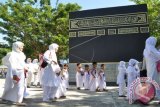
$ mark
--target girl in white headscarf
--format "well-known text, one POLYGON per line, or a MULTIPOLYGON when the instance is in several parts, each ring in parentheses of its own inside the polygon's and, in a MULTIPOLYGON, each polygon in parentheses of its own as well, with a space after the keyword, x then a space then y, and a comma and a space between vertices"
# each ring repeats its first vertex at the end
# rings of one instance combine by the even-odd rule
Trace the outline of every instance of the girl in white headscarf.
POLYGON ((32 79, 33 77, 33 68, 32 59, 31 58, 27 58, 26 65, 28 68, 28 72, 26 73, 27 83, 27 87, 30 88, 31 86, 32 85, 33 85, 32 79))
POLYGON ((23 51, 23 46, 25 45, 21 42, 14 42, 12 48, 12 53, 11 51, 8 55, 1 60, 3 60, 3 64, 4 64, 8 63, 7 64, 8 69, 6 77, 4 91, 2 97, 3 100, 11 101, 17 103, 17 105, 25 105, 22 103, 23 99, 25 84, 25 80, 24 69, 28 69, 25 66, 25 59, 26 57, 22 51, 23 51))
POLYGON ((139 76, 139 70, 138 72, 139 69, 137 65, 138 63, 138 61, 134 59, 130 59, 129 62, 129 63, 128 67, 126 71, 127 71, 128 82, 127 91, 127 100, 129 98, 130 90, 131 83, 139 76))
POLYGON ((158 51, 155 47, 157 41, 155 37, 149 37, 146 41, 146 45, 144 50, 144 54, 143 52, 146 62, 147 76, 148 77, 149 77, 154 80, 159 84, 160 84, 160 73, 157 72, 156 65, 156 63, 159 59, 160 61, 160 51, 158 51))
POLYGON ((126 86, 125 79, 126 69, 125 62, 124 61, 120 61, 119 65, 118 66, 118 70, 119 72, 117 78, 117 83, 119 86, 119 97, 125 97, 125 90, 126 86))
POLYGON ((43 95, 43 101, 46 102, 54 101, 56 100, 55 95, 57 90, 59 86, 59 83, 56 73, 59 73, 60 72, 60 68, 57 62, 57 58, 56 53, 58 51, 58 47, 60 47, 56 44, 54 43, 49 46, 49 50, 48 50, 45 52, 43 57, 44 59, 48 64, 44 69, 44 74, 42 75, 42 79, 43 95))
POLYGON ((39 70, 38 59, 34 59, 32 62, 33 66, 33 76, 32 81, 34 86, 37 86, 38 84, 38 74, 39 70))

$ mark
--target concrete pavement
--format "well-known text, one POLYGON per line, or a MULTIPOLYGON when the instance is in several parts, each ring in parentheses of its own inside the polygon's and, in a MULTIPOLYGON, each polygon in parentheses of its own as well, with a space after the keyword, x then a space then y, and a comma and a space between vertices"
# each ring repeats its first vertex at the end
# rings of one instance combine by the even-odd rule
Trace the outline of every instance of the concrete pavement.
MULTIPOLYGON (((75 86, 71 86, 67 93, 67 98, 65 99, 58 99, 57 102, 47 103, 42 102, 42 89, 40 88, 34 88, 36 87, 29 88, 29 90, 30 96, 25 100, 23 101, 28 105, 25 107, 129 107, 145 107, 145 106, 146 105, 138 104, 140 103, 129 105, 127 100, 124 99, 126 98, 119 98, 118 95, 118 89, 117 87, 113 87, 109 86, 107 89, 110 91, 106 92, 91 92, 87 90, 76 90, 76 88, 75 86)), ((4 82, 4 79, 0 79, 0 95, 2 95, 4 82)), ((157 101, 153 101, 152 104, 151 104, 147 106, 146 107, 159 107, 160 105, 156 105, 157 101)), ((16 105, 6 104, 0 104, 0 107, 16 107, 16 105)))

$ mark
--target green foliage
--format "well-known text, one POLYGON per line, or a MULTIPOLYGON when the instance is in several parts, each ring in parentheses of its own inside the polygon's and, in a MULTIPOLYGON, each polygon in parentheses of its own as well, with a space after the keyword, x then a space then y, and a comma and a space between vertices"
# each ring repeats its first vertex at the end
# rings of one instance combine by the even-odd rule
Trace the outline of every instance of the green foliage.
POLYGON ((160 38, 160 0, 129 0, 135 2, 137 4, 147 4, 148 10, 148 14, 149 24, 150 30, 150 34, 158 38, 158 44, 160 44, 160 40, 159 42, 160 38))
MULTIPOLYGON (((11 51, 11 49, 1 46, 0 47, 0 59, 2 59, 7 53, 11 51)), ((2 60, 0 60, 0 65, 2 62, 2 60)))
POLYGON ((0 22, 0 33, 5 34, 8 36, 4 38, 9 44, 11 46, 13 42, 17 41, 21 41, 25 44, 24 51, 28 58, 29 57, 33 58, 37 58, 39 53, 42 53, 49 48, 47 46, 54 42, 60 45, 58 56, 60 58, 66 58, 68 55, 68 50, 69 38, 68 33, 69 35, 69 29, 68 25, 69 21, 69 15, 68 13, 72 11, 76 11, 80 9, 81 7, 77 4, 70 4, 72 3, 64 4, 58 4, 58 0, 56 2, 57 6, 56 8, 51 6, 50 0, 40 0, 40 2, 37 1, 39 0, 9 0, 4 4, 0 4, 0 20, 1 18, 0 22))

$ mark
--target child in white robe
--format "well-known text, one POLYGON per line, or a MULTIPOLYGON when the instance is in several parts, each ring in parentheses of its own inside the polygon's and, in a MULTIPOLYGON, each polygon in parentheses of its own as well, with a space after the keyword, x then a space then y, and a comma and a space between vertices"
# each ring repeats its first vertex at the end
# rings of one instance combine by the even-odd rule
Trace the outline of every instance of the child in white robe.
POLYGON ((77 63, 76 74, 76 81, 77 89, 79 90, 83 88, 83 82, 84 70, 82 69, 82 65, 79 63, 77 63))
POLYGON ((61 75, 56 75, 59 77, 57 78, 59 82, 60 83, 56 93, 56 98, 66 98, 66 90, 67 92, 66 88, 65 79, 63 75, 62 70, 60 74, 61 75))
POLYGON ((85 90, 89 90, 89 86, 90 78, 90 72, 89 65, 86 64, 85 66, 84 77, 84 86, 85 90))
POLYGON ((38 59, 34 59, 32 63, 33 63, 33 73, 32 82, 34 86, 37 86, 38 84, 38 74, 39 70, 38 59))
POLYGON ((119 65, 118 66, 118 70, 119 72, 117 76, 117 83, 119 86, 119 97, 126 97, 125 94, 125 90, 126 86, 125 79, 126 69, 125 62, 124 61, 120 61, 119 65))
MULTIPOLYGON (((128 80, 127 93, 127 99, 129 99, 129 96, 131 92, 130 89, 130 87, 133 81, 138 77, 138 72, 137 74, 138 70, 137 72, 138 68, 138 65, 137 67, 138 61, 134 59, 130 59, 129 61, 129 65, 126 71, 127 71, 128 80)), ((134 98, 133 97, 133 99, 134 99, 134 98)))
POLYGON ((105 73, 104 72, 105 68, 104 64, 101 64, 101 68, 98 74, 99 74, 98 81, 99 79, 99 91, 107 91, 106 88, 106 82, 105 73))
POLYGON ((89 82, 90 86, 90 91, 98 91, 98 73, 97 66, 97 62, 94 62, 92 63, 93 67, 90 72, 91 72, 90 80, 90 84, 89 82))
POLYGON ((29 88, 32 87, 30 86, 34 84, 32 82, 33 76, 33 68, 32 59, 31 58, 27 58, 27 63, 26 64, 29 69, 28 70, 26 74, 27 87, 29 88))
POLYGON ((66 89, 70 88, 69 87, 69 79, 68 66, 69 65, 65 64, 64 63, 62 73, 64 80, 66 89))

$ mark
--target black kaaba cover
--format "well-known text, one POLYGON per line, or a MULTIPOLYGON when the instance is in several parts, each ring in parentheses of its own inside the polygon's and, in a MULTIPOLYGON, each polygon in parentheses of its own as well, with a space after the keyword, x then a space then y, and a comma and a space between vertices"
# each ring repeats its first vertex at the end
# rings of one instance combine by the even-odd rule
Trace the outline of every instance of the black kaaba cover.
POLYGON ((78 63, 76 62, 86 63, 95 61, 98 62, 117 62, 123 60, 123 61, 127 61, 131 58, 137 59, 138 61, 142 61, 143 56, 143 52, 145 45, 145 41, 149 36, 149 29, 147 13, 147 7, 146 3, 141 5, 136 5, 117 7, 88 10, 72 12, 70 12, 69 17, 69 62, 72 63, 78 63))

